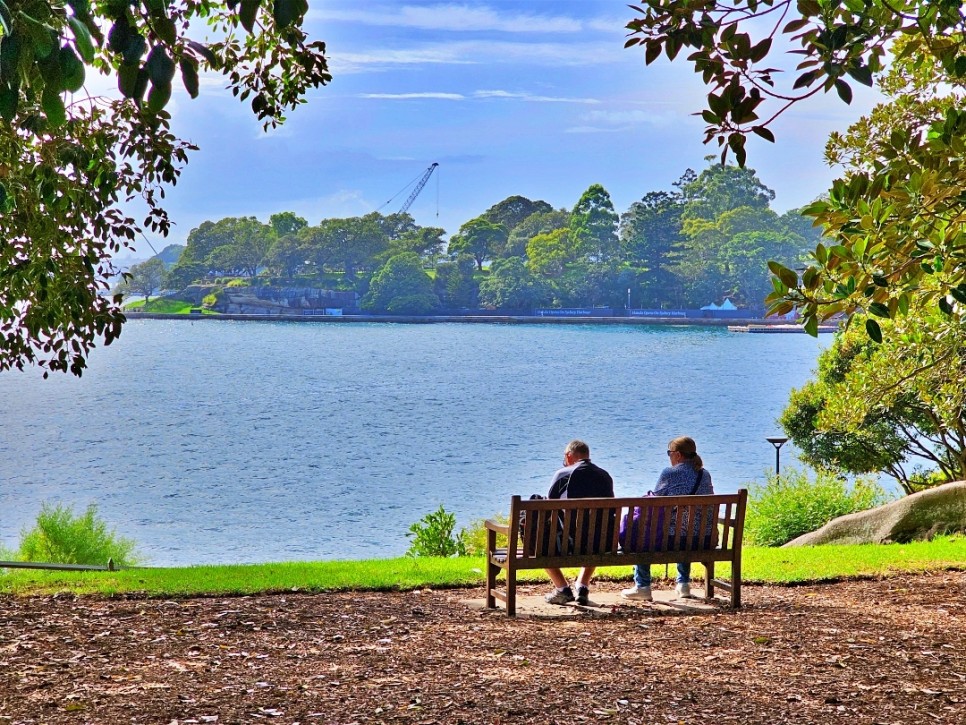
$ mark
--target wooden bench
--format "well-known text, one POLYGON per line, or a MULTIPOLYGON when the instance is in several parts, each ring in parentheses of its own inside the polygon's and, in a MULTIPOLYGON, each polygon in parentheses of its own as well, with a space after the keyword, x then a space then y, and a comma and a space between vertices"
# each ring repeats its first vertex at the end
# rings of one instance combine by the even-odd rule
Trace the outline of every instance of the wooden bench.
POLYGON ((731 608, 740 608, 741 550, 747 491, 741 488, 736 494, 662 497, 565 499, 561 500, 511 498, 509 524, 486 520, 487 538, 486 607, 495 609, 497 600, 504 602, 508 616, 516 615, 516 574, 519 570, 593 566, 599 567, 697 562, 706 568, 706 598, 712 599, 715 585, 730 593, 731 608), (621 543, 620 522, 636 508, 641 511, 621 543), (714 579, 715 562, 728 562, 731 566, 730 580, 714 579), (497 590, 497 576, 502 569, 506 574, 506 587, 497 590), (507 546, 497 547, 497 535, 506 536, 507 546))

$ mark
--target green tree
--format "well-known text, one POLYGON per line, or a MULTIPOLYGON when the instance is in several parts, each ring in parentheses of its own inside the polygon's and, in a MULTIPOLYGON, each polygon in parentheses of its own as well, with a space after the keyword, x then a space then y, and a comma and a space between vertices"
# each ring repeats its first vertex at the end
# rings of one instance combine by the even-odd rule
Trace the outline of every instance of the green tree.
POLYGON ((293 212, 287 211, 277 213, 270 216, 269 223, 276 237, 279 238, 297 233, 301 229, 309 225, 306 220, 293 212))
POLYGON ((166 188, 175 184, 193 146, 171 134, 167 104, 177 74, 191 96, 198 96, 200 71, 222 73, 233 93, 250 102, 253 112, 269 127, 282 122, 286 110, 300 103, 306 90, 329 82, 322 43, 309 42, 301 27, 308 6, 306 0, 278 0, 272 3, 196 3, 185 0, 90 3, 74 0, 64 4, 45 0, 11 3, 4 0, 0 7, 0 240, 0 370, 37 364, 48 371, 84 372, 88 352, 100 338, 108 345, 119 335, 124 319, 119 298, 100 295, 114 271, 111 255, 132 244, 143 229, 165 236, 171 223, 162 204, 166 188), (123 98, 111 101, 83 90, 89 72, 115 76, 123 98), (127 216, 123 206, 138 197, 148 206, 143 226, 127 216), (206 24, 215 41, 205 44, 188 37, 191 31, 206 24))
POLYGON ((642 270, 644 284, 636 298, 640 307, 660 307, 670 304, 677 307, 683 303, 682 296, 683 289, 678 277, 672 269, 674 252, 682 245, 681 219, 685 203, 680 192, 655 191, 647 194, 639 201, 632 203, 627 212, 621 216, 619 234, 622 256, 629 264, 642 270))
POLYGON ((743 207, 747 207, 753 210, 766 209, 775 197, 775 192, 763 184, 758 178, 754 169, 721 163, 715 163, 713 155, 706 158, 710 165, 694 179, 682 187, 682 194, 685 200, 684 218, 714 220, 726 212, 743 207))
POLYGON ((480 284, 480 300, 484 306, 493 308, 528 312, 548 299, 547 289, 540 279, 534 276, 527 268, 523 260, 517 257, 494 261, 489 274, 480 284))
POLYGON ((572 211, 569 226, 570 236, 578 255, 593 263, 605 264, 616 260, 620 254, 617 233, 619 218, 615 211, 609 194, 601 184, 593 184, 584 192, 572 211))
POLYGON ((263 261, 266 267, 278 276, 292 280, 307 263, 309 255, 309 251, 306 244, 302 242, 296 234, 289 234, 276 239, 271 245, 263 261))
POLYGON ((476 262, 469 254, 461 254, 455 261, 444 262, 437 266, 434 282, 434 290, 444 305, 449 308, 476 308, 479 303, 479 281, 476 274, 476 262))
POLYGON ((543 212, 535 212, 516 225, 510 233, 504 252, 504 256, 526 256, 528 245, 531 239, 539 234, 546 234, 561 229, 568 229, 570 220, 569 212, 562 209, 543 212))
POLYGON ((397 238, 390 241, 390 253, 393 255, 408 251, 415 252, 428 266, 436 266, 437 261, 442 254, 446 244, 442 237, 446 234, 445 229, 436 227, 416 227, 403 233, 397 238))
POLYGON ((531 238, 527 246, 527 267, 535 274, 546 277, 555 278, 562 275, 568 263, 574 261, 576 253, 568 228, 559 228, 549 232, 537 234, 531 238))
POLYGON ((368 291, 361 303, 362 308, 369 311, 393 314, 429 314, 438 307, 439 301, 433 291, 432 281, 422 268, 422 264, 418 256, 411 251, 393 257, 373 275, 368 291))
POLYGON ((160 289, 164 280, 165 270, 164 262, 158 257, 154 257, 144 262, 132 266, 125 277, 124 281, 117 288, 123 294, 132 294, 144 296, 145 305, 149 302, 150 296, 160 289))
POLYGON ((884 472, 896 478, 908 493, 926 484, 966 478, 966 395, 961 382, 966 371, 966 329, 935 308, 924 310, 919 308, 893 321, 884 322, 890 332, 879 345, 870 340, 858 325, 852 327, 821 355, 816 378, 794 392, 780 422, 811 465, 852 473, 884 472), (915 470, 922 465, 927 467, 926 473, 915 470))
POLYGON ((553 211, 553 207, 545 201, 533 201, 525 197, 517 195, 507 198, 491 207, 483 213, 482 218, 494 224, 502 225, 508 234, 507 243, 502 249, 493 249, 493 257, 502 257, 515 256, 513 251, 509 247, 509 237, 522 222, 534 214, 545 214, 553 211))
POLYGON ((449 253, 454 256, 464 253, 471 255, 476 261, 478 269, 482 271, 484 262, 493 258, 497 250, 503 249, 507 239, 507 230, 503 225, 492 223, 481 216, 462 224, 458 234, 451 238, 448 247, 449 253))
POLYGON ((325 238, 322 248, 328 250, 328 265, 344 272, 346 276, 351 278, 358 274, 374 270, 381 262, 389 248, 389 238, 383 225, 384 217, 375 212, 363 217, 324 220, 319 226, 325 238))

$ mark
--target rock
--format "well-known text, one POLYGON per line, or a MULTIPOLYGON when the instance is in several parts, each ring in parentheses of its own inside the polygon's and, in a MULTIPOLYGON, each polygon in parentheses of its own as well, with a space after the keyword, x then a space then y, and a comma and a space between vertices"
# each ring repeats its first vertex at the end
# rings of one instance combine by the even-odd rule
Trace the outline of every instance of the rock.
POLYGON ((916 493, 874 509, 851 514, 834 519, 818 530, 798 537, 783 546, 905 542, 913 540, 927 540, 938 534, 966 531, 966 480, 946 484, 916 493))

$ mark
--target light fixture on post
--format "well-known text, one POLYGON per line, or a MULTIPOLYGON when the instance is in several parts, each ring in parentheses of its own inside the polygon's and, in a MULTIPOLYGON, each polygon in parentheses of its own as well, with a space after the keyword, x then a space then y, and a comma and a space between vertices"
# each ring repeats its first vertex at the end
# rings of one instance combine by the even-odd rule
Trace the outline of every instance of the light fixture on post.
POLYGON ((776 454, 775 467, 776 479, 780 473, 780 448, 788 441, 788 437, 774 436, 770 436, 765 439, 774 446, 776 454))

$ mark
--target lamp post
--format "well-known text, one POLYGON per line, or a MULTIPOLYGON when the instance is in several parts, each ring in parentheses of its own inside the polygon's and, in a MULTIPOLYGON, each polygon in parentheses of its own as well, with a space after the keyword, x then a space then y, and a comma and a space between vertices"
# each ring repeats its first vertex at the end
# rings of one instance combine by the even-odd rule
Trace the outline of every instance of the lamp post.
POLYGON ((629 287, 627 290, 627 310, 630 310, 631 304, 631 290, 629 287))
POLYGON ((780 471, 780 448, 788 441, 788 437, 774 436, 770 436, 765 439, 774 446, 776 454, 775 465, 776 479, 779 475, 780 471))

